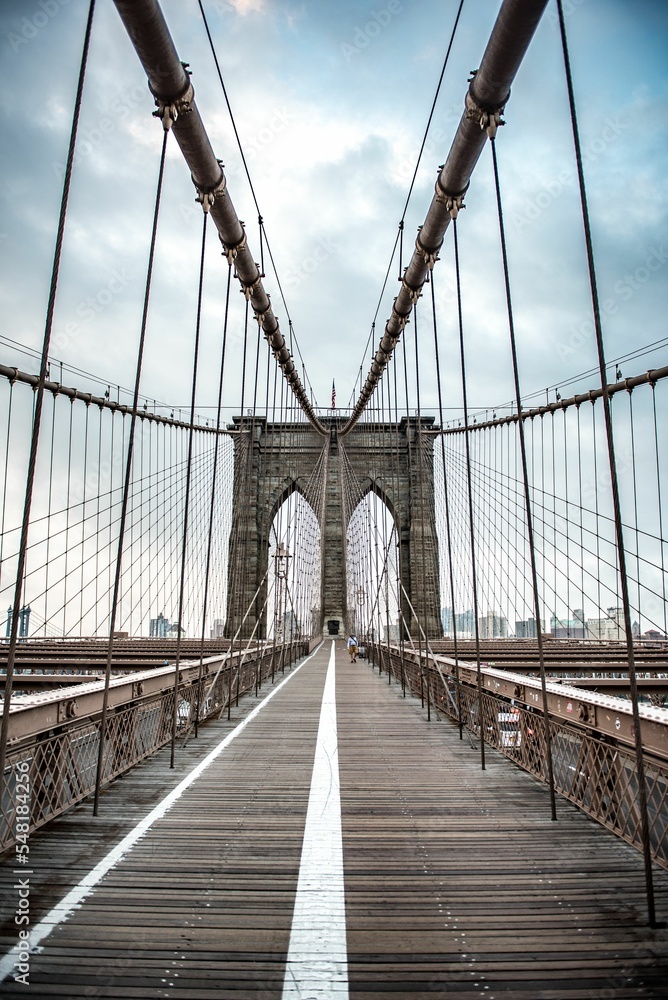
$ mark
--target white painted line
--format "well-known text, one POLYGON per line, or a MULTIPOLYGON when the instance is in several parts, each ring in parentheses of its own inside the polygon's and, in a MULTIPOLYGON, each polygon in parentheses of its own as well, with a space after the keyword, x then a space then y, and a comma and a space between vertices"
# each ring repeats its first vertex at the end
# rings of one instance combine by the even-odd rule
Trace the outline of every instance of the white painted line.
POLYGON ((286 1000, 346 1000, 349 994, 345 910, 341 816, 335 692, 335 645, 333 640, 323 696, 297 890, 282 997, 286 1000))
MULTIPOLYGON (((274 697, 318 651, 320 645, 313 652, 266 696, 197 766, 88 873, 43 919, 30 930, 30 953, 34 954, 55 927, 64 922, 78 909, 105 875, 119 863, 122 859, 147 832, 157 820, 161 819, 186 791, 274 697)), ((15 970, 19 947, 19 942, 0 960, 0 984, 15 970)))

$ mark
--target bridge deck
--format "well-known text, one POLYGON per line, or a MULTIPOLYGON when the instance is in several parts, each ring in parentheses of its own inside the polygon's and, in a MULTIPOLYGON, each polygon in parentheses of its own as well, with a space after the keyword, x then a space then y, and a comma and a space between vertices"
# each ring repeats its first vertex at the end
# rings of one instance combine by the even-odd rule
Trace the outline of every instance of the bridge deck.
MULTIPOLYGON (((566 803, 558 802, 559 822, 551 823, 546 788, 490 750, 485 773, 479 770, 479 755, 449 722, 427 724, 423 708, 360 661, 352 666, 337 643, 336 684, 348 987, 340 974, 346 958, 324 954, 338 981, 325 989, 292 988, 285 996, 374 998, 385 993, 398 997, 579 998, 668 997, 668 931, 647 928, 641 856, 566 803)), ((10 997, 181 997, 189 999, 282 996, 321 708, 331 644, 326 642, 287 682, 61 923, 54 926, 30 960, 29 987, 6 978, 0 994, 10 997)), ((164 752, 115 783, 103 796, 101 814, 95 821, 87 803, 33 837, 30 844, 31 928, 117 844, 268 692, 235 709, 236 719, 211 724, 179 755, 173 772, 164 752)), ((4 949, 17 940, 14 915, 18 866, 11 851, 0 871, 4 949)), ((313 927, 320 927, 324 910, 334 938, 340 914, 331 899, 337 877, 330 872, 323 887, 311 884, 313 927)), ((664 918, 668 909, 668 875, 656 871, 657 909, 664 918)), ((327 933, 311 947, 328 949, 327 933)), ((323 802, 336 796, 333 781, 323 802)), ((317 833, 325 846, 331 830, 317 833)))

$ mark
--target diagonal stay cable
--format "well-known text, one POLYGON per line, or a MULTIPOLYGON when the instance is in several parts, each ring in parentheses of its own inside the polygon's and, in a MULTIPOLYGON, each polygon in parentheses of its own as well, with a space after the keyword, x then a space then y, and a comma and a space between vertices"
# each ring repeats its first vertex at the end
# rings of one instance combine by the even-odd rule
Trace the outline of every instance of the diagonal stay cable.
POLYGON ((19 620, 23 591, 26 556, 43 404, 48 368, 48 361, 65 227, 76 143, 90 43, 95 4, 95 0, 91 0, 87 19, 74 108, 57 232, 42 350, 39 380, 35 400, 24 504, 23 517, 13 607, 12 621, 5 676, 2 724, 0 728, 0 777, 4 775, 14 668, 18 638, 19 620))
POLYGON ((138 401, 141 378, 155 250, 167 145, 169 130, 165 128, 163 136, 146 280, 136 368, 133 406, 128 441, 123 495, 114 580, 114 587, 110 614, 109 635, 105 675, 105 684, 100 723, 99 741, 93 812, 94 816, 98 814, 100 790, 102 781, 104 764, 104 748, 107 725, 109 694, 115 625, 120 593, 122 559, 130 489, 138 401))
POLYGON ((394 243, 368 337, 363 354, 365 358, 375 331, 375 326, 396 254, 397 248, 402 236, 405 219, 424 151, 446 69, 448 64, 464 3, 464 0, 460 0, 446 53, 423 135, 422 141, 415 165, 394 243))
POLYGON ((177 628, 173 699, 172 728, 170 752, 170 769, 175 767, 175 748, 179 706, 178 690, 179 686, 179 671, 181 652, 182 625, 184 617, 184 599, 191 490, 192 461, 194 430, 194 417, 196 398, 201 325, 203 285, 205 262, 206 240, 208 214, 207 205, 203 204, 203 210, 200 267, 199 272, 197 306, 192 378, 190 417, 185 487, 182 543, 177 628))
POLYGON ((291 329, 292 341, 295 345, 301 361, 304 365, 304 360, 292 326, 292 321, 278 273, 274 258, 264 225, 263 218, 246 159, 222 73, 217 54, 202 1, 198 0, 198 4, 225 101, 250 190, 257 211, 260 228, 260 234, 261 250, 263 237, 268 252, 275 278, 291 329))

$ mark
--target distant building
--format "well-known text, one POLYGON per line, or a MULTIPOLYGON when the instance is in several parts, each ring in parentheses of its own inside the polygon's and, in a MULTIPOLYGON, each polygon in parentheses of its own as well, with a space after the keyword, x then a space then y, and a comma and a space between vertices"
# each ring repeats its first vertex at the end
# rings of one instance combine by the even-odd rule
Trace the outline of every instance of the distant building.
POLYGON ((288 609, 284 614, 283 619, 283 640, 288 641, 298 637, 301 635, 301 624, 299 620, 294 614, 292 610, 288 609))
POLYGON ((220 638, 224 637, 224 631, 225 621, 222 619, 215 619, 210 629, 210 638, 220 638))
POLYGON ((486 615, 479 618, 479 635, 480 639, 508 638, 508 626, 507 619, 503 616, 489 611, 486 615))
POLYGON ((395 644, 399 642, 399 622, 390 622, 389 627, 389 631, 387 624, 384 624, 383 629, 383 638, 385 642, 389 642, 395 644))
MULTIPOLYGON (((530 617, 527 621, 515 621, 515 634, 516 638, 537 638, 538 633, 536 619, 530 617)), ((541 620, 541 633, 545 633, 545 624, 541 620)))
MULTIPOLYGON (((454 614, 454 626, 457 632, 457 635, 463 638, 469 638, 473 636, 475 619, 473 610, 470 609, 462 613, 454 614)), ((441 608, 441 618, 443 626, 444 634, 449 635, 453 634, 453 618, 452 607, 441 608)))
POLYGON ((577 638, 582 639, 587 637, 586 632, 586 625, 584 619, 584 612, 580 609, 573 609, 573 619, 559 619, 556 615, 552 615, 550 621, 550 630, 553 637, 559 639, 577 638))
POLYGON ((587 619, 586 624, 587 638, 606 641, 623 641, 626 637, 626 632, 622 607, 609 607, 607 611, 606 617, 597 619, 587 619))
POLYGON ((171 626, 169 621, 162 612, 157 616, 159 617, 150 620, 150 637, 163 638, 167 637, 170 631, 171 626))

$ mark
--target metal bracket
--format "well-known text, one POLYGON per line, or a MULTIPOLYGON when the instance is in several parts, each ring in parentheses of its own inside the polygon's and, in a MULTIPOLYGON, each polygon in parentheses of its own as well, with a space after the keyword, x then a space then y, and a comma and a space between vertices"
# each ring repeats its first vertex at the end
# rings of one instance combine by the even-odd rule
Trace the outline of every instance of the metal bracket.
POLYGON ((70 699, 66 701, 58 703, 58 713, 57 720, 60 724, 71 720, 77 716, 78 712, 78 707, 75 699, 70 699))
POLYGON ((484 107, 478 104, 469 87, 465 100, 465 116, 467 120, 473 121, 478 123, 481 129, 486 131, 490 139, 495 139, 497 128, 505 124, 502 118, 505 108, 505 104, 509 96, 508 94, 503 102, 496 108, 484 107))
POLYGON ((413 287, 409 286, 404 282, 404 287, 407 289, 411 306, 415 306, 419 300, 422 294, 421 289, 411 288, 413 287))
MULTIPOLYGON (((180 115, 188 114, 192 109, 192 105, 194 98, 194 91, 189 78, 187 84, 182 93, 176 97, 166 99, 154 94, 154 97, 157 110, 153 112, 153 116, 161 119, 164 131, 169 131, 180 115)), ((187 73, 187 64, 182 64, 187 73)))
MULTIPOLYGON (((258 276, 255 281, 249 284, 242 284, 242 291, 247 301, 249 301, 254 293, 261 285, 261 278, 258 276)), ((265 310, 265 312, 260 314, 254 311, 255 316, 259 323, 261 323, 268 310, 265 310)))
POLYGON ((223 162, 218 159, 218 163, 221 169, 221 177, 218 183, 214 187, 207 189, 203 189, 198 186, 192 177, 197 193, 196 202, 202 205, 204 213, 208 214, 213 205, 217 199, 225 197, 227 192, 227 185, 225 176, 223 172, 223 162))
POLYGON ((223 253, 231 267, 233 265, 238 253, 246 249, 247 245, 247 239, 245 230, 243 227, 243 223, 240 223, 243 230, 243 235, 241 241, 234 246, 228 246, 223 240, 219 233, 219 237, 223 248, 223 253))
MULTIPOLYGON (((438 253, 440 247, 436 250, 432 252, 425 249, 421 244, 419 240, 419 233, 422 228, 421 226, 418 231, 418 235, 415 242, 415 249, 418 254, 422 256, 429 270, 433 270, 435 263, 439 260, 438 253)), ((413 289, 403 281, 411 296, 412 305, 417 302, 417 298, 413 299, 413 289)), ((418 292, 418 297, 422 293, 418 292)))
POLYGON ((454 195, 446 192, 441 188, 438 180, 435 187, 435 198, 438 203, 443 204, 453 220, 457 218, 459 211, 465 208, 464 199, 466 191, 454 195))

